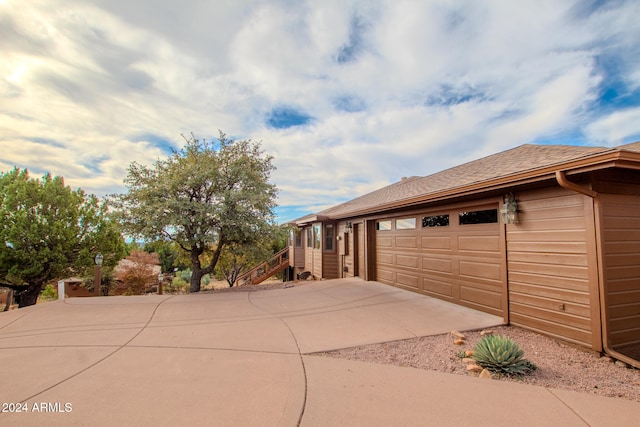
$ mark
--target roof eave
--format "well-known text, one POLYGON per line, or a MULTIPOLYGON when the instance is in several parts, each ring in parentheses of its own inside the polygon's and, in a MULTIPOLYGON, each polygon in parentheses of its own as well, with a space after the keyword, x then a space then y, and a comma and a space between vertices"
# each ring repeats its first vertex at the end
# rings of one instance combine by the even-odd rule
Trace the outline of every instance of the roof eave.
POLYGON ((295 225, 299 227, 303 227, 309 225, 313 223, 321 222, 330 220, 331 219, 327 216, 325 215, 321 215, 317 214, 319 215, 310 215, 291 221, 290 224, 295 225))

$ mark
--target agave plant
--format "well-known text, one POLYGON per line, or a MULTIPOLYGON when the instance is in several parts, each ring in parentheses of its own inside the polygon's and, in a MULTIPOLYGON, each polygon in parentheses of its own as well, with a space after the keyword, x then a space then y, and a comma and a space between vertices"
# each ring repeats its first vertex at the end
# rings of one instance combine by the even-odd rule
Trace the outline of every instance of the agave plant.
POLYGON ((496 374, 509 375, 509 376, 526 374, 536 369, 535 365, 524 358, 524 353, 515 342, 506 336, 496 335, 486 335, 476 346, 472 358, 482 367, 496 374))

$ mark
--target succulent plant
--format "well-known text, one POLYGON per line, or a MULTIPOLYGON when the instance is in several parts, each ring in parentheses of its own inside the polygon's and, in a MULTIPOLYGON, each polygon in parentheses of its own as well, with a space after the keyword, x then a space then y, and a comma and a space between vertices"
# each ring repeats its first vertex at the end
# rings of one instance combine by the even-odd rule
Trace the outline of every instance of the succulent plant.
POLYGON ((534 364, 524 358, 524 353, 515 342, 506 336, 496 335, 487 335, 480 340, 476 346, 472 357, 480 366, 494 373, 511 376, 528 374, 537 368, 534 364))

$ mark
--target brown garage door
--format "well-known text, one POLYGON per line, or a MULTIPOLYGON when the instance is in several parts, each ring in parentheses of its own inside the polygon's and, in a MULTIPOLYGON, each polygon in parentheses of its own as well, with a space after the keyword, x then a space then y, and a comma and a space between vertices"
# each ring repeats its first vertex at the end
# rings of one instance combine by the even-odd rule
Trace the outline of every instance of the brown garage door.
POLYGON ((503 284, 505 280, 504 252, 497 209, 497 205, 452 210, 397 217, 378 221, 376 225, 376 281, 418 292, 498 315, 503 317, 503 284))

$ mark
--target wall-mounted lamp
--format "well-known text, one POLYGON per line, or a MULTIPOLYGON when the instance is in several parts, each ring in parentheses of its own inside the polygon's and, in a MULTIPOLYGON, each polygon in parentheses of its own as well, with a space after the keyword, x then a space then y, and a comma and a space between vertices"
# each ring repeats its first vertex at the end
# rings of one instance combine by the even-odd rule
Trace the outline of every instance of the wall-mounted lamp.
POLYGON ((353 226, 351 222, 346 222, 344 230, 344 233, 351 233, 353 229, 353 226))
POLYGON ((509 194, 504 195, 503 204, 502 208, 500 210, 501 216, 504 224, 514 224, 518 223, 518 206, 514 196, 512 193, 507 193, 509 194))

